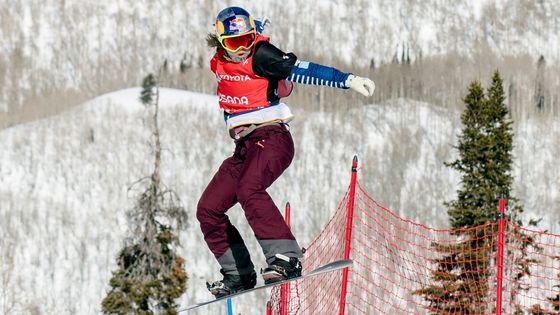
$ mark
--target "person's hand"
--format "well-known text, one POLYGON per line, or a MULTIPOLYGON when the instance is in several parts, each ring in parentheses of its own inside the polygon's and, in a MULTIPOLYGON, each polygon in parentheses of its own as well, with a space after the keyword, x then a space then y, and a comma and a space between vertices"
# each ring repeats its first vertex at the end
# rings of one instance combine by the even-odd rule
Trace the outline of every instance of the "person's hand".
POLYGON ((348 79, 349 81, 348 86, 349 88, 358 92, 367 97, 372 96, 375 90, 375 84, 371 79, 363 77, 358 76, 350 75, 348 79))

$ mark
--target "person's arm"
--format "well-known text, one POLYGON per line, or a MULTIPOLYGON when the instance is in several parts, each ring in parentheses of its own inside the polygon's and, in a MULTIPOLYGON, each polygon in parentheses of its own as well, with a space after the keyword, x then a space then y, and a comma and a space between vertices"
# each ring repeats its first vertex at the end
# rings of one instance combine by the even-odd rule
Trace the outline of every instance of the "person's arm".
POLYGON ((322 65, 311 62, 298 60, 292 69, 287 79, 295 83, 315 85, 322 85, 344 89, 348 89, 347 81, 351 74, 342 72, 335 68, 322 65))
POLYGON ((294 65, 297 61, 297 57, 292 53, 285 53, 273 45, 267 42, 259 42, 255 48, 255 53, 254 53, 252 66, 255 74, 268 79, 277 80, 277 81, 286 79, 290 73, 294 65))
POLYGON ((375 85, 373 81, 367 78, 356 76, 350 73, 345 73, 335 68, 322 65, 310 62, 297 60, 288 78, 288 80, 296 83, 318 85, 322 85, 344 89, 352 89, 360 93, 365 96, 372 96, 375 89, 375 85))
POLYGON ((373 81, 367 78, 356 76, 350 73, 345 73, 335 68, 305 61, 299 61, 293 53, 285 53, 280 50, 268 42, 264 42, 255 48, 255 55, 253 58, 253 69, 256 75, 277 80, 287 80, 301 84, 322 85, 346 89, 353 89, 366 96, 372 96, 376 85, 373 81))

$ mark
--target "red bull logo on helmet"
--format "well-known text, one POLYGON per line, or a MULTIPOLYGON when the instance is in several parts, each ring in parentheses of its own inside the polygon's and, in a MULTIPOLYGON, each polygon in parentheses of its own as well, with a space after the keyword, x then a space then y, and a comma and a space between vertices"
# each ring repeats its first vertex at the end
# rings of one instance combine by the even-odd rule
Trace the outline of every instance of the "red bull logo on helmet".
POLYGON ((235 17, 229 24, 229 30, 235 32, 244 32, 247 28, 247 24, 244 18, 242 17, 235 17))

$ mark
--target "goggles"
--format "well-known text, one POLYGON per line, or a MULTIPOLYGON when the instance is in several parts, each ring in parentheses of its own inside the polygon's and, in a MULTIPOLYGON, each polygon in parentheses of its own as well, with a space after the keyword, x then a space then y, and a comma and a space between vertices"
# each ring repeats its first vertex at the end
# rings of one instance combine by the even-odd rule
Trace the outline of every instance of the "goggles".
POLYGON ((255 31, 246 34, 227 37, 222 37, 221 42, 222 47, 228 51, 233 53, 237 53, 239 51, 243 49, 248 50, 254 45, 256 36, 255 31))

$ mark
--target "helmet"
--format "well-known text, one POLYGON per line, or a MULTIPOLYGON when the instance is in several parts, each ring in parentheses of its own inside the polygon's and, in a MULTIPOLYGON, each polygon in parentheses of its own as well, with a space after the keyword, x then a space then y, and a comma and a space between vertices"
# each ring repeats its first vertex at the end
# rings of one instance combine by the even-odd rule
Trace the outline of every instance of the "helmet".
POLYGON ((224 9, 219 13, 216 19, 216 32, 219 38, 225 37, 242 35, 250 32, 255 31, 255 23, 253 17, 245 10, 242 8, 233 6, 224 9))
POLYGON ((215 25, 216 29, 216 34, 222 46, 227 50, 231 52, 236 52, 243 48, 247 49, 251 47, 254 42, 256 31, 255 22, 252 16, 245 10, 242 8, 233 6, 223 9, 217 16, 215 25))

